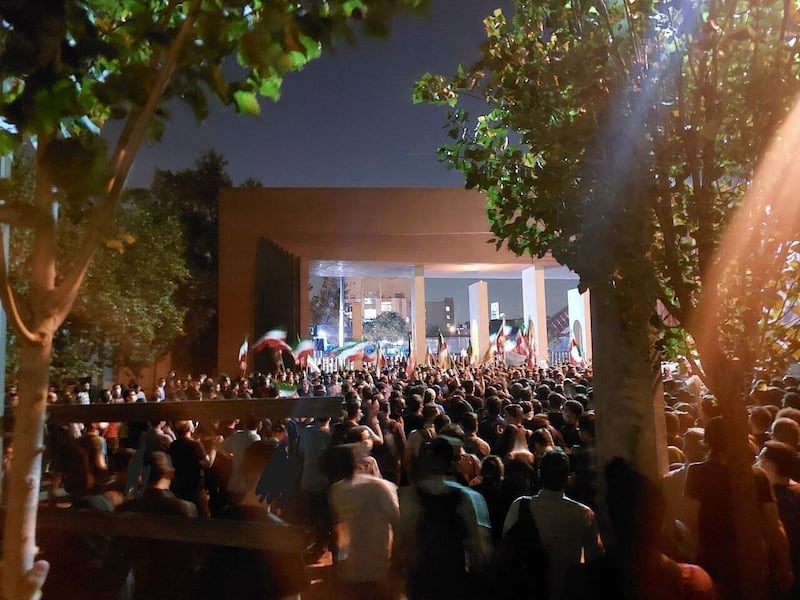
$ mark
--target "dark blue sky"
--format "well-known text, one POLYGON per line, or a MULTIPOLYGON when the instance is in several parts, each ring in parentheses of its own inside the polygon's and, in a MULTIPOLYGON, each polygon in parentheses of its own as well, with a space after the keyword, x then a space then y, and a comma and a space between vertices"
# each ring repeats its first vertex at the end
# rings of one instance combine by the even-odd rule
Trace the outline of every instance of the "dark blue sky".
POLYGON ((200 126, 183 106, 173 107, 173 117, 161 142, 141 149, 127 185, 148 186, 155 168, 175 170, 191 167, 197 157, 210 148, 220 152, 228 161, 228 170, 236 185, 253 176, 269 187, 362 186, 366 187, 461 186, 464 180, 436 160, 436 148, 447 140, 443 128, 445 108, 410 103, 413 83, 426 71, 452 75, 460 62, 468 63, 477 57, 478 46, 484 38, 482 20, 499 6, 509 10, 511 0, 431 0, 428 15, 395 18, 389 38, 363 40, 355 47, 341 46, 333 53, 310 63, 304 71, 287 75, 279 103, 263 100, 261 117, 238 116, 232 107, 219 108, 200 126))

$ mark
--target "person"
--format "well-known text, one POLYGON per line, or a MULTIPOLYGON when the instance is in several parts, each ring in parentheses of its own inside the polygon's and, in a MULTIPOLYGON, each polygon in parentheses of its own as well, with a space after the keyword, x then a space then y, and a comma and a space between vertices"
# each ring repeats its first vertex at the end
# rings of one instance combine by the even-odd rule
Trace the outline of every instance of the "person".
POLYGON ((231 435, 225 438, 219 446, 219 452, 228 455, 231 460, 230 476, 227 483, 227 492, 233 499, 237 499, 245 493, 245 482, 242 470, 242 465, 246 448, 252 443, 261 439, 260 432, 262 425, 261 419, 252 414, 248 414, 242 421, 242 426, 231 435))
POLYGON ((191 420, 180 420, 175 423, 176 438, 169 447, 169 454, 175 470, 171 488, 177 497, 194 503, 198 510, 201 517, 210 517, 210 510, 208 493, 205 486, 204 469, 209 469, 216 459, 217 445, 222 442, 222 437, 218 436, 212 440, 211 446, 208 450, 198 441, 193 438, 194 424, 191 420))
MULTIPOLYGON (((309 587, 309 581, 301 554, 289 551, 261 550, 228 546, 212 546, 191 586, 192 600, 298 600, 309 587)), ((245 491, 236 501, 222 510, 216 518, 232 521, 265 521, 280 527, 288 524, 269 511, 257 492, 257 484, 276 448, 264 439, 253 442, 245 448, 241 468, 245 491)))
POLYGON ((628 598, 640 600, 671 600, 675 598, 689 598, 695 600, 719 600, 718 592, 709 574, 696 564, 677 562, 665 554, 660 547, 666 514, 666 505, 658 486, 643 476, 623 459, 615 458, 606 466, 606 503, 614 541, 603 555, 568 570, 564 589, 564 600, 591 600, 605 598, 628 598))
MULTIPOLYGON (((199 561, 199 552, 192 545, 187 543, 134 539, 122 541, 122 553, 131 563, 134 580, 135 597, 149 600, 190 599, 189 587, 199 561)), ((178 498, 170 490, 175 471, 169 456, 162 452, 153 452, 145 457, 145 464, 149 469, 149 481, 141 496, 127 500, 115 509, 118 513, 133 512, 180 517, 194 518, 198 516, 197 507, 189 501, 178 498)))
POLYGON ((338 579, 342 582, 344 596, 353 600, 388 600, 391 596, 389 585, 389 551, 392 532, 397 531, 399 516, 399 507, 396 484, 386 480, 358 471, 356 451, 353 445, 345 444, 333 448, 331 464, 335 481, 330 489, 329 495, 337 533, 337 558, 335 562, 338 579))
POLYGON ((460 599, 482 598, 481 584, 491 556, 491 524, 487 505, 480 494, 453 481, 455 462, 458 456, 451 442, 445 436, 434 438, 424 444, 413 468, 412 485, 399 488, 400 520, 392 556, 395 573, 405 584, 405 590, 408 600, 460 599))
MULTIPOLYGON (((540 476, 542 488, 530 501, 529 507, 549 560, 547 598, 557 600, 561 598, 567 572, 583 560, 590 561, 602 556, 604 549, 595 513, 590 508, 567 497, 565 493, 570 471, 568 455, 560 450, 550 450, 545 452, 540 461, 540 476)), ((519 517, 520 497, 511 504, 503 526, 504 534, 509 531, 519 517)))
POLYGON ((757 459, 757 464, 766 474, 770 482, 776 501, 780 519, 786 533, 789 545, 789 554, 794 576, 794 581, 788 596, 793 600, 800 598, 800 482, 800 459, 797 453, 796 447, 776 440, 769 440, 764 443, 757 459))
MULTIPOLYGON (((731 559, 731 551, 738 546, 735 534, 737 527, 735 523, 728 443, 725 436, 722 417, 718 416, 707 421, 704 430, 704 443, 710 448, 704 461, 689 465, 686 475, 684 498, 684 522, 691 539, 691 546, 695 548, 694 561, 709 572, 719 589, 722 597, 734 599, 742 597, 742 587, 737 561, 731 559)), ((792 579, 786 535, 782 528, 768 478, 762 469, 752 466, 755 496, 761 518, 760 528, 763 546, 771 549, 771 580, 783 592, 787 591, 792 579)))
POLYGON ((503 529, 503 523, 511 503, 516 498, 511 498, 503 484, 504 478, 504 464, 502 459, 495 455, 489 455, 483 459, 479 477, 474 480, 471 487, 482 495, 486 503, 489 512, 491 527, 491 537, 495 547, 501 538, 503 529))
POLYGON ((314 418, 314 422, 305 426, 300 435, 299 448, 302 459, 301 487, 306 519, 313 531, 313 540, 308 550, 308 562, 316 562, 332 544, 332 523, 328 498, 328 490, 331 482, 328 466, 328 455, 331 445, 330 417, 314 418))

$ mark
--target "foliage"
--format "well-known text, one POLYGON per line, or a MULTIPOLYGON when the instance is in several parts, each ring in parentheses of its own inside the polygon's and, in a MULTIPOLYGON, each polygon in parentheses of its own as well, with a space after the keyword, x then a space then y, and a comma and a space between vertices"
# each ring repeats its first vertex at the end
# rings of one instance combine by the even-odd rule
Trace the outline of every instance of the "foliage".
MULTIPOLYGON (((177 286, 188 277, 182 256, 183 242, 178 220, 168 206, 144 190, 135 190, 126 195, 109 237, 98 251, 71 313, 54 338, 53 356, 49 379, 53 382, 69 382, 79 376, 97 374, 106 366, 125 365, 135 369, 151 362, 164 352, 181 330, 185 310, 175 305, 174 297, 177 286)), ((35 166, 29 151, 19 151, 15 157, 11 173, 10 198, 12 202, 31 205, 35 184, 35 166)), ((10 246, 10 275, 18 293, 23 294, 27 287, 24 259, 30 253, 31 235, 27 229, 13 229, 10 246)), ((72 215, 65 212, 60 218, 59 241, 60 254, 70 261, 86 224, 72 219, 72 215)), ((15 341, 12 331, 7 359, 7 380, 13 380, 19 367, 15 341)))
POLYGON ((327 330, 337 321, 340 309, 340 301, 341 297, 340 286, 340 278, 332 277, 323 277, 320 282, 316 292, 309 298, 310 306, 310 314, 312 324, 327 330))
POLYGON ((363 328, 365 340, 374 341, 388 340, 393 341, 399 338, 405 340, 408 334, 408 324, 403 316, 398 313, 393 311, 383 312, 374 319, 365 323, 363 328))
POLYGON ((168 205, 179 218, 179 226, 185 239, 192 242, 184 247, 182 258, 191 276, 180 285, 176 295, 176 301, 185 311, 184 335, 175 342, 173 356, 173 368, 182 373, 211 373, 216 370, 217 360, 218 318, 217 312, 218 300, 218 227, 217 223, 219 194, 222 187, 232 187, 233 183, 226 171, 227 163, 222 156, 213 151, 209 151, 196 160, 194 168, 176 172, 157 170, 151 185, 151 192, 168 205))
MULTIPOLYGON (((653 324, 662 328, 662 349, 676 351, 703 325, 693 320, 705 294, 726 296, 708 277, 718 257, 717 249, 731 216, 741 204, 772 136, 785 117, 798 91, 797 3, 706 0, 691 4, 671 2, 574 2, 515 0, 515 14, 509 20, 499 9, 485 20, 486 38, 479 61, 448 78, 427 73, 415 87, 414 100, 449 105, 446 128, 453 141, 439 150, 441 159, 464 174, 467 187, 486 191, 488 216, 497 246, 540 257, 548 253, 580 275, 582 286, 608 286, 634 294, 638 283, 651 306, 659 299, 675 327, 667 327, 654 316, 653 324), (474 95, 482 102, 475 117, 465 110, 474 95)), ((747 360, 746 372, 767 361, 787 358, 787 344, 796 350, 798 341, 781 323, 782 310, 798 301, 796 272, 785 240, 772 239, 750 253, 780 248, 782 260, 769 272, 748 270, 747 298, 729 297, 719 335, 702 352, 747 360)), ((768 219, 758 225, 758 235, 771 230, 768 219)), ((633 302, 621 296, 621 310, 633 302)))

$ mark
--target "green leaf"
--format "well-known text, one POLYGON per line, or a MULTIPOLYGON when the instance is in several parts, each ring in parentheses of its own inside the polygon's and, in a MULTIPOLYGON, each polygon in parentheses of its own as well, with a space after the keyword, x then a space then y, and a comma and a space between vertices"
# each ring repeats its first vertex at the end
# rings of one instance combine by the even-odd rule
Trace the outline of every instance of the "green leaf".
POLYGON ((234 93, 234 97, 237 107, 238 112, 245 114, 256 116, 261 115, 261 108, 256 95, 251 92, 243 90, 239 90, 234 93))

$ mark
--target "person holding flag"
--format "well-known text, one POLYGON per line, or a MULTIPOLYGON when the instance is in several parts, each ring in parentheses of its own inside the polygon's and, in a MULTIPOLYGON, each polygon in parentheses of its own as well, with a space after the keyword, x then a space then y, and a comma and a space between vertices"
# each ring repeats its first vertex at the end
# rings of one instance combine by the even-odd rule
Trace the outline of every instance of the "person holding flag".
POLYGON ((238 363, 241 374, 244 376, 246 375, 247 367, 247 356, 249 348, 248 338, 246 335, 245 338, 239 349, 238 354, 238 363))

